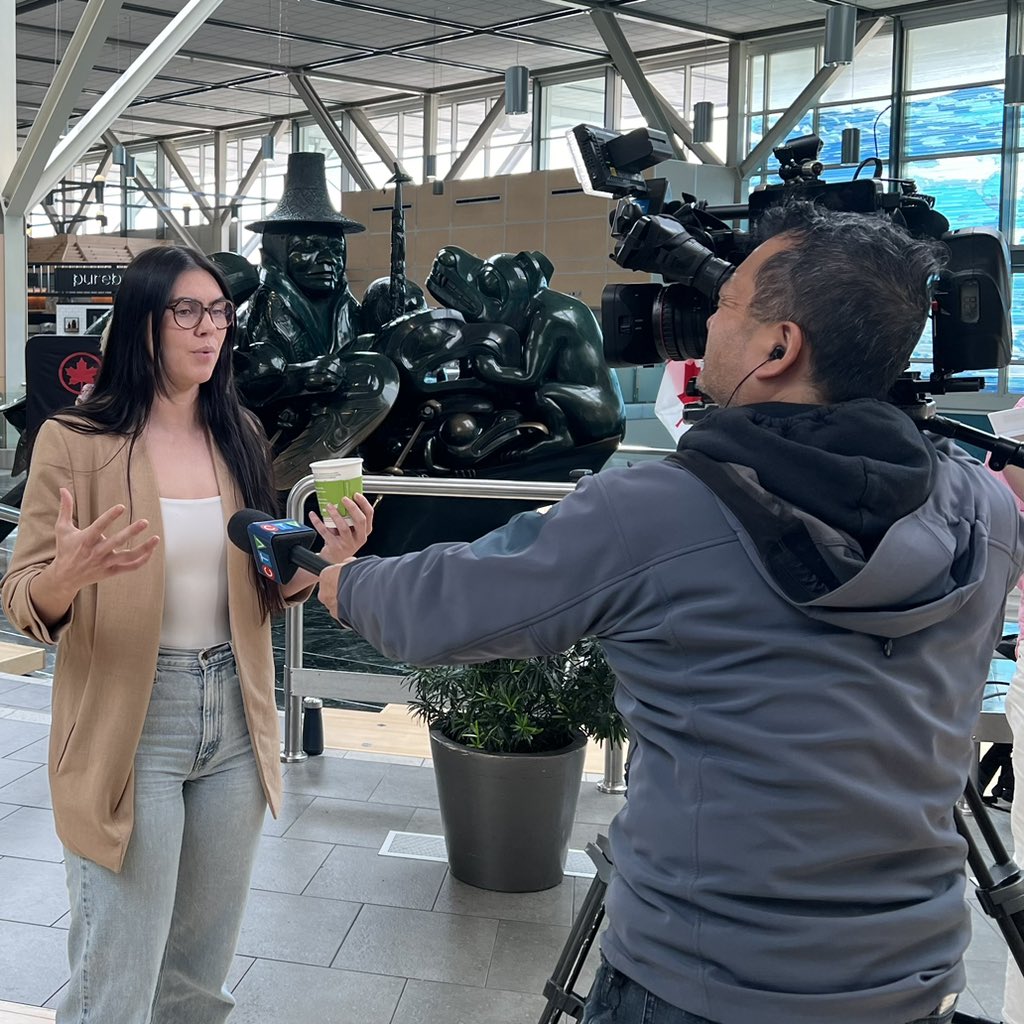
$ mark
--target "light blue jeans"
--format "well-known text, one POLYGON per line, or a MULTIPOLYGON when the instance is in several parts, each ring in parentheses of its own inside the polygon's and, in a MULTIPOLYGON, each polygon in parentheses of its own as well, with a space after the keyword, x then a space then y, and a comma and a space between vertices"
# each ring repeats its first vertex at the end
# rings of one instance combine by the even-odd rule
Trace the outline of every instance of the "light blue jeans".
POLYGON ((56 1015, 57 1024, 221 1024, 235 1003, 224 984, 230 968, 246 902, 252 866, 266 806, 246 723, 233 654, 228 644, 201 651, 160 650, 152 696, 135 762, 134 826, 122 870, 118 874, 64 849, 72 916, 68 941, 71 979, 56 1015))

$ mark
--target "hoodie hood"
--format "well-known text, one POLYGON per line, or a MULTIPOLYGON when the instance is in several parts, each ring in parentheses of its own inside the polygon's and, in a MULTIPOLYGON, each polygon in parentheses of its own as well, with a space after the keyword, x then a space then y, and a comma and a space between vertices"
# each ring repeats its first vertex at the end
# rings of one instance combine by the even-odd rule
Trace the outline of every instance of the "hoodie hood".
POLYGON ((976 461, 946 442, 935 443, 923 436, 908 415, 886 402, 864 399, 831 406, 761 404, 716 411, 684 434, 673 458, 699 476, 740 521, 748 553, 770 584, 809 616, 843 628, 887 638, 908 635, 952 616, 978 587, 987 569, 990 501, 1002 489, 979 473, 976 461))

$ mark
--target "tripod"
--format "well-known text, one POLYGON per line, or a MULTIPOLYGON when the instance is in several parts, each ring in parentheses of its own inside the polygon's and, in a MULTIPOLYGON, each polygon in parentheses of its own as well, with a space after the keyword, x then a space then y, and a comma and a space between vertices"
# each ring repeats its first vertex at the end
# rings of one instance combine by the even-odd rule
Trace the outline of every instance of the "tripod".
MULTIPOLYGON (((976 893, 983 910, 995 920, 1019 969, 1024 973, 1024 879, 1018 866, 1008 854, 988 815, 986 805, 973 781, 968 781, 964 794, 965 800, 992 859, 991 865, 987 863, 960 808, 954 806, 954 819, 957 830, 968 845, 967 862, 976 881, 976 893)), ((586 850, 597 871, 550 978, 542 989, 547 1001, 538 1024, 556 1024, 565 1015, 579 1021, 582 1017, 586 997, 575 992, 577 981, 603 920, 605 894, 613 869, 607 837, 599 835, 595 843, 588 843, 586 850)), ((988 1019, 958 1012, 953 1017, 954 1024, 999 1024, 988 1019)))

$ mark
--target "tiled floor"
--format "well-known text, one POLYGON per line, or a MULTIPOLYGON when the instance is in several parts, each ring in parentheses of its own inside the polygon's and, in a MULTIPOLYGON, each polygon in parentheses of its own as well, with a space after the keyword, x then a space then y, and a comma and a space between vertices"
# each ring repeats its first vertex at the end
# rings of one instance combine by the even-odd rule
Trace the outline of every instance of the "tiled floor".
MULTIPOLYGON (((377 852, 390 830, 438 834, 440 827, 432 768, 333 753, 284 767, 285 803, 281 818, 266 823, 231 984, 238 1001, 235 1024, 306 1024, 310 1021, 369 1024, 534 1024, 544 1003, 539 996, 589 882, 570 878, 548 892, 516 895, 481 891, 453 880, 444 864, 379 856, 377 852)), ((0 999, 51 1007, 67 977, 65 954, 67 911, 61 848, 54 834, 44 768, 49 681, 0 675, 0 999)), ((969 989, 960 1003, 965 1011, 998 1017, 1007 950, 1001 936, 972 900, 974 935, 968 955, 969 989)), ((622 800, 598 793, 593 779, 583 782, 573 846, 581 846, 611 819, 622 800)), ((1008 842, 1008 815, 996 812, 992 817, 1008 842)))
MULTIPOLYGON (((280 819, 267 819, 231 983, 239 1004, 232 1021, 283 1024, 312 1021, 394 1024, 453 1024, 460 1021, 533 1024, 544 1004, 539 994, 564 941, 589 881, 569 878, 552 891, 519 895, 479 891, 452 879, 444 863, 378 856, 389 830, 440 833, 432 768, 331 754, 284 767, 286 800, 280 819)), ((44 768, 49 689, 47 680, 0 676, 0 999, 51 1007, 66 980, 65 949, 67 906, 60 846, 54 834, 44 768)), ((592 778, 583 784, 575 837, 582 843, 596 834, 621 805, 621 798, 599 794, 592 778)))

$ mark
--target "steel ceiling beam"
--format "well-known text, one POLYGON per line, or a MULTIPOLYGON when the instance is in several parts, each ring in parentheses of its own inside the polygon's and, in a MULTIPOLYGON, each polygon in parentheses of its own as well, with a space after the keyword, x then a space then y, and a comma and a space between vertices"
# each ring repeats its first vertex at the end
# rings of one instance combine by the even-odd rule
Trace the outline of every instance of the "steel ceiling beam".
MULTIPOLYGON (((261 150, 254 157, 238 185, 234 195, 225 209, 221 211, 220 221, 223 225, 231 216, 231 207, 248 195, 259 174, 265 160, 261 150)), ((280 143, 289 126, 289 121, 282 119, 274 122, 266 134, 271 135, 274 139, 275 145, 280 143)))
POLYGON ((444 177, 445 181, 456 180, 463 170, 492 135, 499 121, 504 115, 504 108, 505 94, 503 89, 496 101, 487 113, 476 131, 444 177))
POLYGON ((289 79, 298 96, 302 99, 308 110, 337 153, 343 164, 362 189, 373 189, 375 186, 359 159, 354 149, 344 136, 331 114, 304 74, 291 74, 289 79))
MULTIPOLYGON (((797 125, 804 114, 839 77, 845 70, 844 64, 834 67, 822 67, 774 125, 748 155, 739 166, 740 179, 746 179, 764 162, 777 144, 797 125)), ((881 17, 865 20, 858 24, 854 55, 855 59, 885 25, 887 19, 881 17)))
MULTIPOLYGON (((157 214, 176 236, 183 245, 197 251, 203 251, 188 231, 169 210, 166 199, 153 185, 145 174, 136 165, 136 171, 134 179, 136 185, 153 207, 157 214)), ((112 130, 106 130, 102 137, 104 142, 112 149, 122 143, 112 130)))
POLYGON ((631 7, 610 4, 603 0, 541 0, 549 5, 592 13, 596 11, 615 15, 622 19, 631 20, 692 33, 698 33, 710 40, 718 42, 729 42, 737 38, 734 34, 702 24, 665 15, 655 14, 631 7))
MULTIPOLYGON (((667 115, 666 105, 650 84, 639 64, 614 16, 603 9, 591 8, 590 17, 605 43, 613 64, 627 85, 634 100, 648 125, 664 132, 677 159, 684 159, 684 153, 675 137, 674 127, 667 115)), ((692 141, 692 134, 686 126, 686 132, 692 141)))
POLYGON ((57 146, 30 194, 28 208, 48 192, 114 122, 151 81, 162 67, 201 26, 208 15, 218 7, 222 0, 188 0, 185 6, 145 49, 105 95, 89 111, 57 146))
POLYGON ((83 222, 86 208, 92 200, 96 185, 96 179, 104 179, 109 172, 112 163, 113 153, 111 148, 107 147, 99 162, 92 186, 85 192, 79 204, 70 221, 68 233, 77 234, 83 222))
POLYGON ((212 224, 217 214, 206 200, 205 194, 200 188, 172 142, 168 140, 159 140, 158 146, 195 201, 200 211, 206 218, 212 224))
POLYGON ((363 110, 356 106, 347 110, 348 115, 357 129, 387 168, 392 169, 397 163, 401 168, 401 162, 381 136, 363 110))
POLYGON ((649 86, 651 92, 661 105, 665 117, 674 132, 682 142, 684 146, 692 152, 705 164, 723 166, 725 162, 707 144, 695 142, 693 138, 693 130, 691 125, 663 94, 653 86, 649 86))
POLYGON ((122 0, 89 0, 57 68, 41 104, 40 110, 10 174, 0 190, 6 198, 8 211, 14 215, 25 214, 38 197, 34 189, 61 135, 65 131, 75 103, 121 9, 122 0))

